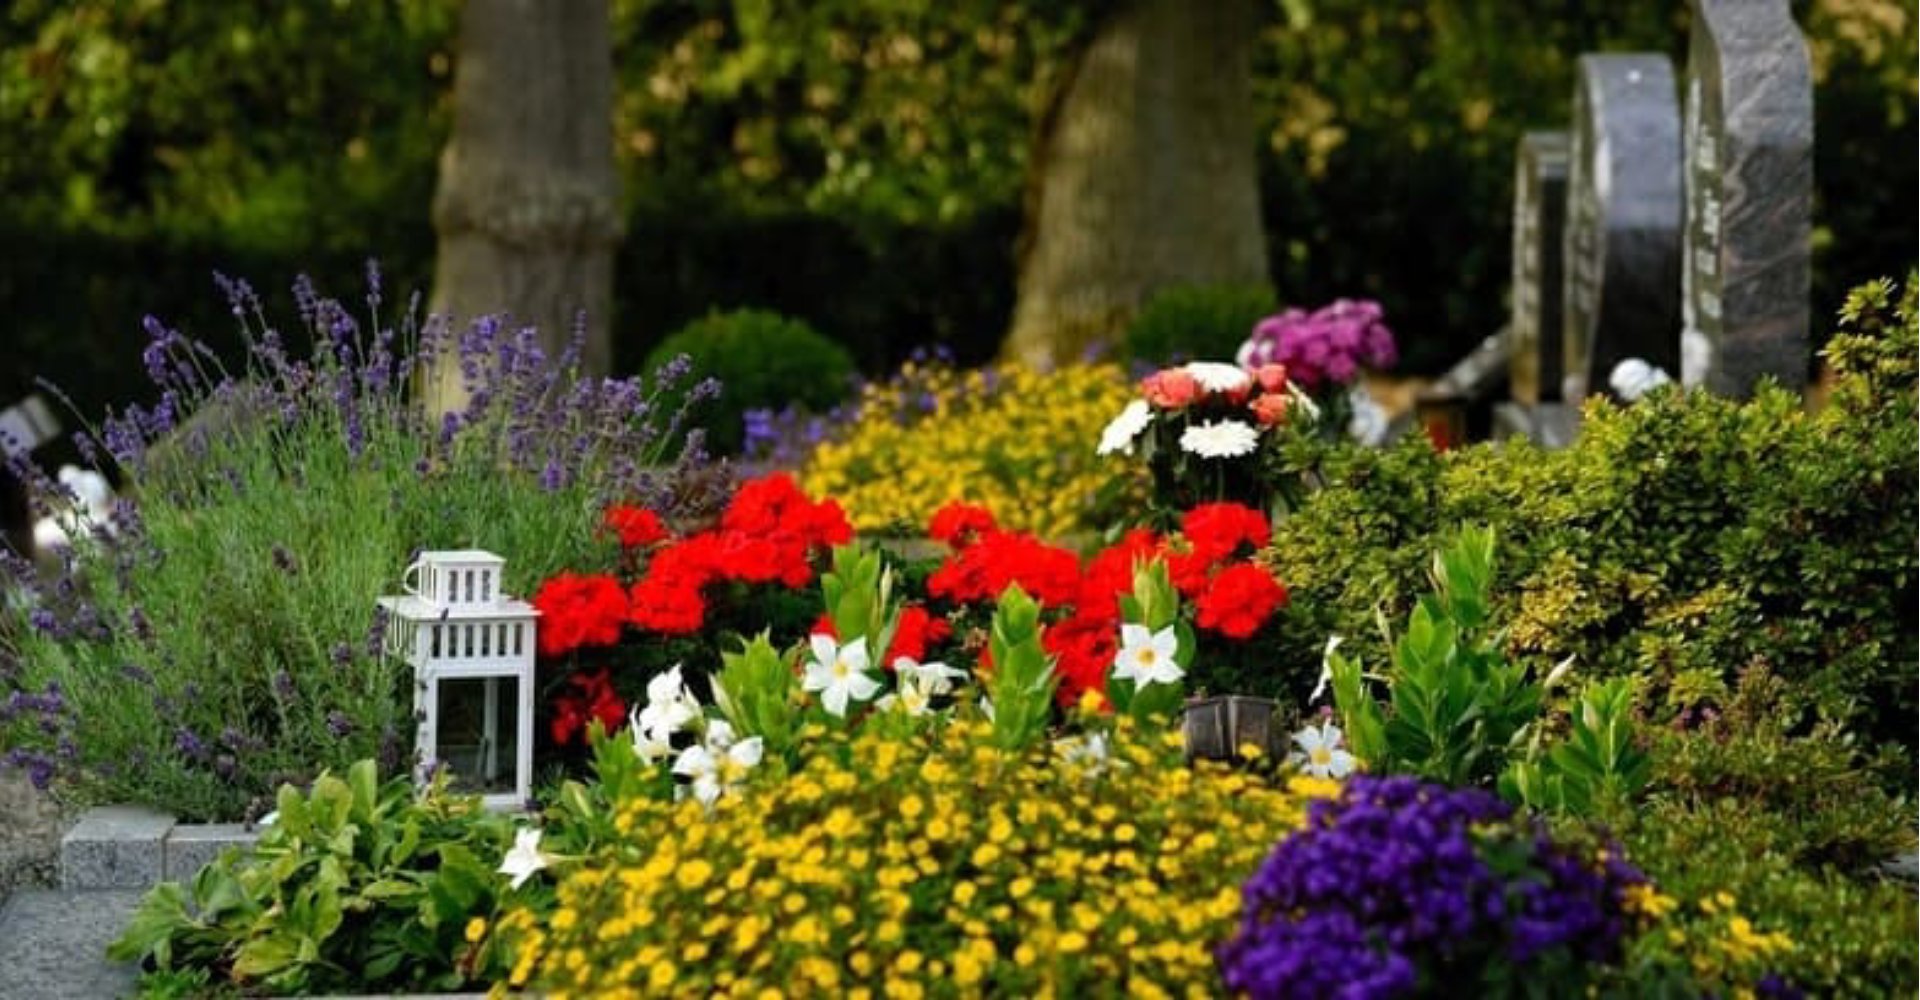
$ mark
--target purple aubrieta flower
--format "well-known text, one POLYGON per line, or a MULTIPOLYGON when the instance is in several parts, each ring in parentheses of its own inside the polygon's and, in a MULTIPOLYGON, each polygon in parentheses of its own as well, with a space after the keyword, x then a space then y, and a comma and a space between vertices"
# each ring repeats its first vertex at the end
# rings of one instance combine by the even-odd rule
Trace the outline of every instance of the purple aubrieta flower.
POLYGON ((1392 333, 1383 322, 1383 311, 1375 301, 1340 299, 1312 313, 1293 307, 1261 321, 1236 356, 1242 367, 1254 368, 1267 364, 1285 365, 1290 379, 1311 392, 1328 385, 1344 385, 1353 381, 1362 367, 1377 369, 1391 367, 1397 360, 1397 348, 1392 333))
POLYGON ((1406 777, 1357 777, 1349 781, 1338 798, 1313 802, 1304 829, 1282 841, 1243 888, 1243 917, 1237 934, 1217 952, 1224 980, 1231 992, 1256 997, 1401 997, 1437 983, 1478 981, 1494 962, 1527 969, 1552 954, 1590 963, 1615 962, 1629 922, 1622 902, 1626 888, 1646 879, 1610 849, 1599 863, 1512 819, 1510 807, 1480 789, 1451 789, 1406 777), (1497 868, 1487 860, 1496 853, 1503 860, 1497 868))

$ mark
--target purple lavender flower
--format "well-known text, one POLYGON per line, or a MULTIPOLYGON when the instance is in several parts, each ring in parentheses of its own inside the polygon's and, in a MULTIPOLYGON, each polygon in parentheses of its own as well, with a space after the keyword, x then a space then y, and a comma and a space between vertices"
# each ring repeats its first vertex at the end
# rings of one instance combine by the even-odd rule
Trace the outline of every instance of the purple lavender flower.
POLYGON ((176 730, 175 737, 175 748, 190 760, 199 761, 205 760, 209 753, 206 745, 190 728, 181 727, 176 730))
POLYGON ((337 642, 330 651, 329 657, 332 664, 336 669, 343 669, 351 663, 353 656, 353 651, 351 645, 345 642, 337 642))
POLYGON ((331 735, 337 738, 343 738, 355 731, 357 725, 350 717, 340 711, 336 710, 328 713, 326 720, 326 726, 331 735))

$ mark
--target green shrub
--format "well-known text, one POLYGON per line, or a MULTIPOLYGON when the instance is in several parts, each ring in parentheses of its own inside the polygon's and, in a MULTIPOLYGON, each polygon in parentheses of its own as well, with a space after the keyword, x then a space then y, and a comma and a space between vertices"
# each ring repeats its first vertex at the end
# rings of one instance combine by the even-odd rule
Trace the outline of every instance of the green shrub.
POLYGON ((707 429, 707 448, 717 454, 738 454, 745 440, 744 413, 757 409, 779 410, 790 405, 821 413, 847 400, 854 391, 855 366, 846 350, 802 322, 767 310, 743 309, 709 314, 667 337, 649 356, 646 370, 655 370, 682 353, 690 358, 695 378, 717 378, 721 386, 720 396, 697 407, 695 415, 707 429))
POLYGON ((1258 321, 1277 311, 1277 302, 1271 288, 1259 286, 1180 286, 1159 293, 1148 300, 1125 331, 1122 346, 1126 358, 1157 364, 1180 360, 1231 360, 1258 321))
POLYGON ((1549 454, 1522 442, 1475 446, 1439 456, 1420 440, 1379 452, 1334 447, 1309 455, 1306 441, 1273 459, 1274 476, 1317 462, 1327 486, 1279 526, 1267 561, 1293 593, 1273 686, 1303 696, 1319 671, 1320 648, 1330 632, 1353 643, 1342 651, 1381 663, 1385 651, 1375 625, 1376 610, 1403 616, 1422 587, 1422 556, 1460 523, 1486 523, 1508 540, 1493 591, 1498 620, 1508 623, 1507 653, 1542 670, 1572 655, 1576 676, 1634 675, 1656 719, 1714 702, 1743 667, 1762 662, 1804 694, 1819 716, 1853 728, 1864 738, 1914 746, 1916 642, 1916 424, 1914 357, 1920 351, 1911 284, 1900 308, 1885 284, 1861 291, 1828 355, 1840 377, 1829 407, 1811 415, 1790 392, 1763 387, 1749 403, 1667 388, 1628 408, 1594 400, 1574 446, 1549 454))
POLYGON ((404 775, 380 785, 373 761, 351 765, 344 779, 323 773, 308 794, 284 785, 278 795, 278 817, 251 852, 232 847, 185 885, 169 881, 150 891, 108 956, 120 961, 152 960, 155 993, 191 978, 210 979, 215 975, 236 986, 280 994, 437 991, 476 985, 504 975, 469 930, 471 920, 493 913, 508 885, 495 871, 514 836, 511 819, 482 809, 479 799, 432 792, 422 797, 404 775))
MULTIPOLYGON (((1920 922, 1912 889, 1895 883, 1861 880, 1832 869, 1799 867, 1779 848, 1779 829, 1772 815, 1736 798, 1694 799, 1661 798, 1644 809, 1622 839, 1628 856, 1682 908, 1673 922, 1685 929, 1683 941, 1671 940, 1668 929, 1657 931, 1635 949, 1643 960, 1677 952, 1724 964, 1735 938, 1727 926, 1729 910, 1747 919, 1758 934, 1785 933, 1793 946, 1763 959, 1768 970, 1812 996, 1909 997, 1915 995, 1920 952, 1920 922)), ((1722 967, 1691 970, 1696 981, 1710 982, 1714 972, 1729 972, 1722 967)))

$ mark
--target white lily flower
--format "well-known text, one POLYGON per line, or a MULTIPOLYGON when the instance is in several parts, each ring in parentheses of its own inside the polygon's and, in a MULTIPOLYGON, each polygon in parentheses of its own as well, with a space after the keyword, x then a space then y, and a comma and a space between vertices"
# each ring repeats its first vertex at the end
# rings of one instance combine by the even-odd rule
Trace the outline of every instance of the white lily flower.
POLYGON ((849 701, 864 702, 873 698, 880 690, 881 684, 867 673, 869 662, 865 639, 858 638, 842 646, 829 636, 816 633, 809 638, 813 659, 806 665, 802 686, 805 691, 821 692, 821 701, 828 712, 838 718, 846 715, 849 701))
POLYGON ((1237 365, 1218 362, 1201 362, 1186 363, 1184 369, 1205 391, 1226 393, 1242 391, 1251 386, 1251 376, 1245 369, 1237 365))
POLYGON ((1155 633, 1141 625, 1126 622, 1121 627, 1121 647, 1115 658, 1112 676, 1116 679, 1132 680, 1140 689, 1154 683, 1173 684, 1182 679, 1184 672, 1177 662, 1178 637, 1174 626, 1168 626, 1155 633))
POLYGON ((1310 694, 1308 700, 1310 704, 1320 699, 1330 683, 1332 667, 1331 658, 1337 648, 1343 640, 1340 636, 1330 635, 1323 651, 1322 668, 1313 690, 1310 694))
POLYGON ((1293 735, 1292 740, 1301 749, 1292 755, 1292 760, 1307 774, 1315 777, 1341 779, 1352 773, 1356 765, 1356 759, 1342 747, 1343 735, 1339 727, 1329 721, 1319 726, 1309 726, 1293 735))
POLYGON ((748 772, 762 761, 764 748, 762 739, 758 736, 731 743, 732 729, 715 719, 715 726, 720 732, 710 730, 709 737, 721 736, 730 741, 724 745, 714 745, 710 742, 697 744, 681 752, 672 769, 674 774, 690 779, 692 794, 704 805, 711 805, 722 795, 736 790, 744 781, 748 772))
POLYGON ((1139 435, 1153 420, 1152 407, 1144 400, 1137 399, 1130 402, 1104 429, 1097 450, 1098 455, 1130 452, 1134 442, 1139 435))
POLYGON ((1097 771, 1104 767, 1110 761, 1111 749, 1107 736, 1103 733, 1092 733, 1080 737, 1065 739, 1058 744, 1064 761, 1097 771))
POLYGON ((951 693, 956 681, 963 681, 967 676, 966 672, 940 662, 919 663, 908 656, 896 657, 893 665, 896 676, 903 678, 911 677, 924 688, 929 695, 939 696, 951 693))
POLYGON ((676 664, 673 668, 652 678, 647 684, 647 704, 637 717, 637 726, 664 736, 679 732, 696 719, 700 713, 699 703, 685 686, 680 665, 676 664))
POLYGON ((1258 447, 1258 431, 1251 425, 1240 420, 1225 419, 1192 425, 1183 430, 1179 444, 1184 451, 1206 458, 1227 458, 1244 456, 1253 452, 1258 447))
POLYGON ((640 710, 636 709, 630 711, 629 721, 635 752, 647 764, 655 764, 664 759, 671 753, 670 739, 671 733, 657 731, 643 724, 640 710))
POLYGON ((506 854, 497 872, 511 877, 510 888, 516 890, 536 872, 548 867, 553 859, 539 850, 540 830, 531 827, 517 829, 513 848, 506 854))

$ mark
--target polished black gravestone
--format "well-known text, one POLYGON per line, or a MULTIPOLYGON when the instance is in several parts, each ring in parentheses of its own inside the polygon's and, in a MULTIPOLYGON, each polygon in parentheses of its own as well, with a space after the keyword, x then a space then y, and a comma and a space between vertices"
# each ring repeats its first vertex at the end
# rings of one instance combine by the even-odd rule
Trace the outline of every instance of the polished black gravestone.
POLYGON ((1747 397, 1761 378, 1769 375, 1792 388, 1804 387, 1809 359, 1809 299, 1813 148, 1813 91, 1807 44, 1784 0, 1690 0, 1693 27, 1686 77, 1686 217, 1683 264, 1683 382, 1735 397, 1747 397))
POLYGON ((1564 399, 1575 403, 1592 391, 1604 391, 1614 364, 1635 356, 1671 372, 1679 369, 1680 230, 1682 221, 1680 117, 1672 67, 1667 57, 1651 54, 1590 54, 1579 58, 1569 168, 1564 266, 1564 399))
POLYGON ((1525 133, 1519 144, 1516 167, 1512 247, 1511 312, 1508 330, 1510 394, 1525 405, 1559 400, 1562 386, 1562 321, 1563 281, 1562 266, 1569 136, 1563 131, 1525 133))

